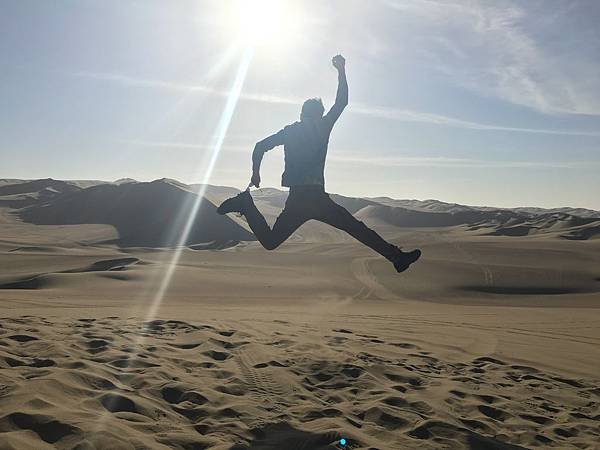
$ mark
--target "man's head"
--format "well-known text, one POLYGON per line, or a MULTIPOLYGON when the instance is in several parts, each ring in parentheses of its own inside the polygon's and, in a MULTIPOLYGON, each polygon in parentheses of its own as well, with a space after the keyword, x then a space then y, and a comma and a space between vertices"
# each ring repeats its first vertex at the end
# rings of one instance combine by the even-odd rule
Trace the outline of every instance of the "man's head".
POLYGON ((301 115, 300 117, 302 121, 307 120, 311 120, 320 119, 323 115, 324 111, 324 107, 321 98, 312 98, 305 101, 302 107, 301 115))

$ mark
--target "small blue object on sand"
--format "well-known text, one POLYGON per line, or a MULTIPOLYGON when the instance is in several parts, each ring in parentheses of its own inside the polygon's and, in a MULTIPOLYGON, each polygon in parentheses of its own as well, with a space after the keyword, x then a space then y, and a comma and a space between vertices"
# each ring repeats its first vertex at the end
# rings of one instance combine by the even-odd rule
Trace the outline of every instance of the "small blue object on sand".
POLYGON ((345 446, 347 442, 345 438, 341 438, 339 442, 341 444, 339 445, 345 446))

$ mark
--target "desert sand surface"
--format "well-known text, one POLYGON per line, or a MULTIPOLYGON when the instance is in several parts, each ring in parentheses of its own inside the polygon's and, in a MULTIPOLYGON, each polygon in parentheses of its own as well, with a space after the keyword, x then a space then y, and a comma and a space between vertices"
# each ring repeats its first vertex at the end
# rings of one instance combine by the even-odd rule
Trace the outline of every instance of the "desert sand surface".
MULTIPOLYGON (((397 245, 422 248, 423 258, 404 274, 397 274, 388 262, 343 234, 320 224, 308 223, 276 251, 267 252, 249 237, 243 218, 216 216, 213 206, 234 191, 211 187, 200 204, 198 221, 184 247, 173 249, 172 229, 178 206, 189 205, 199 187, 182 187, 164 179, 153 186, 122 183, 37 181, 3 180, 0 187, 0 449, 273 449, 336 449, 345 437, 349 449, 427 449, 600 448, 600 256, 599 221, 592 211, 578 217, 570 211, 490 211, 386 200, 338 198, 355 214, 397 245), (132 219, 128 199, 139 206, 132 219)), ((286 199, 279 190, 255 192, 256 202, 271 223, 286 199)))

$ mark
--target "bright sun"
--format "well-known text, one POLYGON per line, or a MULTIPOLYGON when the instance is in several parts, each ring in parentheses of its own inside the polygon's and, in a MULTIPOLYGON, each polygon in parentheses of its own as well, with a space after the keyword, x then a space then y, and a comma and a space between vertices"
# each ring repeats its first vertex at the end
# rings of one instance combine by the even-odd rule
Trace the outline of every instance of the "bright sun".
POLYGON ((231 24, 234 28, 233 32, 245 43, 257 46, 273 49, 282 45, 289 44, 298 29, 300 18, 299 11, 291 6, 291 2, 280 0, 237 0, 232 3, 230 14, 231 24))

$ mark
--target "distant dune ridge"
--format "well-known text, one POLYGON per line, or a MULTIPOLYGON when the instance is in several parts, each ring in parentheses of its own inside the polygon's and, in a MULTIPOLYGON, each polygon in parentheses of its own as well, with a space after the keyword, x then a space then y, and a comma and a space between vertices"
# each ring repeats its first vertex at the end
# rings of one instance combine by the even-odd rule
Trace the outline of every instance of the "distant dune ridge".
POLYGON ((498 236, 523 236, 548 233, 560 234, 562 238, 578 240, 585 240, 600 235, 600 219, 578 217, 563 213, 548 213, 536 215, 525 214, 507 210, 463 210, 455 212, 427 212, 381 205, 371 205, 362 209, 356 214, 358 218, 372 225, 384 225, 400 227, 444 227, 468 224, 471 231, 481 230, 483 234, 498 236))
POLYGON ((506 210, 529 215, 539 215, 553 213, 562 213, 587 218, 600 218, 600 211, 583 208, 564 207, 558 208, 522 207, 508 208, 502 208, 486 206, 470 206, 453 203, 449 203, 431 199, 423 200, 399 200, 385 197, 366 198, 377 203, 389 206, 396 206, 420 211, 443 212, 484 211, 506 210))
POLYGON ((0 206, 7 206, 17 208, 23 207, 47 201, 54 198, 60 194, 78 191, 82 189, 73 183, 50 179, 31 180, 30 181, 22 180, 4 180, 0 185, 0 206))
MULTIPOLYGON (((163 179, 150 182, 138 182, 132 179, 122 179, 112 183, 97 181, 68 181, 43 179, 39 180, 0 180, 0 205, 12 208, 21 219, 29 223, 51 225, 80 224, 107 224, 115 227, 119 235, 118 243, 122 246, 166 247, 176 245, 197 192, 205 192, 199 211, 185 245, 255 239, 242 219, 222 216, 214 214, 216 206, 225 199, 240 192, 236 188, 220 186, 186 185, 175 180, 163 179)), ((557 208, 549 210, 540 208, 524 208, 503 209, 488 207, 474 207, 431 200, 398 200, 385 197, 369 198, 355 198, 332 194, 333 199, 359 218, 377 229, 416 227, 442 227, 465 226, 471 231, 483 235, 506 236, 522 236, 544 234, 572 240, 586 240, 600 237, 600 212, 579 208, 557 208)), ((260 209, 264 211, 267 220, 272 223, 285 204, 287 192, 272 187, 253 191, 253 196, 260 209)), ((339 232, 327 230, 320 224, 309 224, 300 231, 303 240, 345 239, 339 232)))

